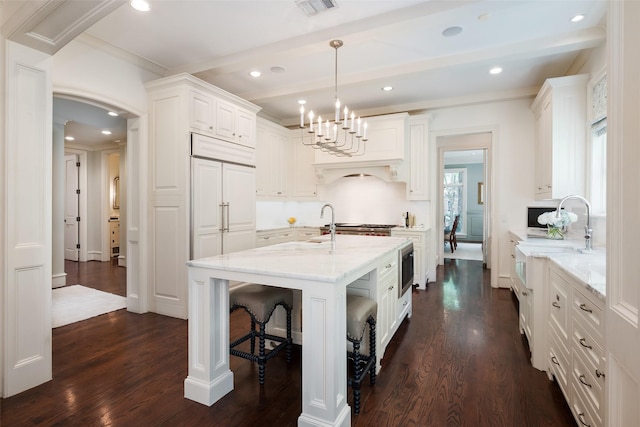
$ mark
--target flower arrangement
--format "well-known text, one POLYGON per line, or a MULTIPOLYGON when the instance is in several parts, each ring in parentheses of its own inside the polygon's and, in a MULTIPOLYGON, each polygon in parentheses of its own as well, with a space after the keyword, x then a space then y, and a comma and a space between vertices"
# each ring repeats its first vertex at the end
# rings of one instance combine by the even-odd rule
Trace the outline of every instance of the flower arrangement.
POLYGON ((577 221, 577 216, 575 213, 562 210, 561 209, 559 217, 556 211, 547 212, 540 215, 537 220, 541 225, 547 225, 547 237, 553 239, 563 239, 564 237, 563 231, 568 225, 577 221))

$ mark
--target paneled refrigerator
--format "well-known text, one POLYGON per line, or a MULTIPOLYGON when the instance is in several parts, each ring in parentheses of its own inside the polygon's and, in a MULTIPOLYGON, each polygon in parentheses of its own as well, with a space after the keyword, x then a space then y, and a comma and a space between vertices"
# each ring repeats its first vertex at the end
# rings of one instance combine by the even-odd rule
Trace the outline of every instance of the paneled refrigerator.
POLYGON ((256 204, 255 187, 255 167, 210 158, 215 155, 202 148, 208 138, 194 135, 192 143, 191 172, 191 237, 190 258, 195 259, 243 250, 255 247, 256 238, 255 231, 256 204))

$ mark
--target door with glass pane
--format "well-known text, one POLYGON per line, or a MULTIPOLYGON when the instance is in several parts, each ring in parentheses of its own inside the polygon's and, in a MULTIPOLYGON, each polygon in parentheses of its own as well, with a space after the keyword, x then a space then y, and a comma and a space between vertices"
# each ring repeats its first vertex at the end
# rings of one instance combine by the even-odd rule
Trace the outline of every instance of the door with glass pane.
POLYGON ((444 174, 444 218, 445 232, 450 231, 454 220, 457 215, 461 215, 456 232, 461 234, 465 234, 466 226, 465 216, 466 208, 466 169, 460 168, 458 169, 445 169, 444 174))

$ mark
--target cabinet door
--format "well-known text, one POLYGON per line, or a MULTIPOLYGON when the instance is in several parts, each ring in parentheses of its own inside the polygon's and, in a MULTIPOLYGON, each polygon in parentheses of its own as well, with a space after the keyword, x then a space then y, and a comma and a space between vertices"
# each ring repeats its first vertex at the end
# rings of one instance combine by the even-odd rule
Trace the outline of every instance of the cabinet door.
POLYGON ((190 92, 189 105, 189 119, 190 126, 193 131, 205 134, 210 136, 214 134, 215 100, 212 96, 206 93, 192 89, 190 92))
POLYGON ((234 140, 236 106, 221 100, 218 100, 216 104, 216 134, 220 137, 232 141, 234 140))
POLYGON ((409 126, 409 182, 407 186, 408 190, 407 198, 410 200, 429 200, 428 193, 427 165, 428 141, 427 122, 412 123, 409 126))
POLYGON ((317 184, 316 171, 314 166, 315 156, 314 149, 303 145, 299 136, 299 132, 293 131, 290 140, 290 145, 293 156, 293 176, 291 180, 292 184, 291 195, 295 198, 317 198, 317 184))
POLYGON ((222 225, 221 221, 222 199, 222 163, 210 160, 192 158, 192 228, 193 232, 191 254, 191 260, 220 254, 221 248, 221 233, 222 225))
MULTIPOLYGON (((255 192, 254 194, 255 182, 255 169, 245 166, 230 164, 224 164, 223 173, 223 201, 228 204, 225 208, 225 214, 223 227, 230 231, 251 230, 255 233, 255 192)), ((254 245, 255 243, 255 234, 252 239, 254 245)))
POLYGON ((255 148, 256 142, 254 133, 255 131, 255 115, 243 109, 239 108, 236 110, 235 121, 235 140, 237 143, 248 147, 255 148))

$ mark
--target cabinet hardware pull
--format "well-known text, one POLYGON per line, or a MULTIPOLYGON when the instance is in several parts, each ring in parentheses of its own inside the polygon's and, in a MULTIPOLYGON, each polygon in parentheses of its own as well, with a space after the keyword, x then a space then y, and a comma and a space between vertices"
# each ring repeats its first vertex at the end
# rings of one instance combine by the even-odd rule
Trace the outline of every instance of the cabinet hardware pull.
POLYGON ((584 311, 590 313, 594 312, 591 309, 587 308, 585 304, 583 303, 579 305, 579 308, 584 311))
POLYGON ((584 385, 590 388, 592 387, 592 385, 586 382, 585 376, 582 373, 579 377, 580 382, 584 385))
POLYGON ((390 291, 394 289, 395 285, 393 285, 389 287, 388 290, 390 291))
POLYGON ((554 356, 552 356, 551 359, 552 362, 557 365, 560 366, 560 365, 556 357, 554 356))
POLYGON ((408 301, 406 301, 403 303, 403 307, 404 306, 408 305, 408 301))
POLYGON ((600 377, 604 378, 605 377, 605 373, 600 371, 597 368, 595 371, 596 375, 599 379, 600 377))
POLYGON ((558 303, 554 301, 553 303, 552 301, 552 306, 559 309, 560 308, 562 307, 558 304, 558 303))
POLYGON ((511 254, 511 257, 514 258, 515 258, 515 255, 511 254))
POLYGON ((584 420, 583 422, 584 414, 585 413, 581 413, 577 415, 582 425, 586 426, 587 427, 591 427, 589 423, 588 425, 584 420))
POLYGON ((523 291, 520 293, 524 296, 527 296, 529 294, 525 291, 523 291))
POLYGON ((392 264, 387 264, 385 268, 391 268, 392 266, 392 264))
POLYGON ((581 338, 580 337, 579 342, 582 346, 591 350, 592 350, 592 346, 586 344, 586 342, 585 338, 581 338))

